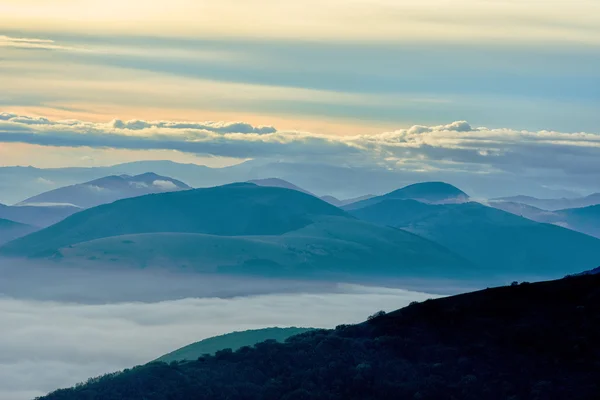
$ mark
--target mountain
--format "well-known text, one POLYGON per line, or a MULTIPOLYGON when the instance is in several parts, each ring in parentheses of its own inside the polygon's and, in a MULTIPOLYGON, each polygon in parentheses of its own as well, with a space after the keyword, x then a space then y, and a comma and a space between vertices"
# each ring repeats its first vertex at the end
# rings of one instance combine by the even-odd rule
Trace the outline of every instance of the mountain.
POLYGON ((471 261, 483 269, 495 274, 530 274, 538 276, 554 277, 595 267, 600 263, 600 240, 589 236, 553 225, 539 223, 493 208, 474 202, 459 204, 431 205, 411 200, 386 200, 379 203, 353 211, 352 214, 360 219, 381 225, 387 225, 406 230, 436 242, 471 261))
POLYGON ((410 199, 429 204, 440 204, 463 203, 469 200, 469 196, 466 193, 452 185, 442 182, 425 182, 410 185, 400 189, 391 192, 381 196, 374 197, 349 204, 343 207, 346 210, 354 210, 379 203, 385 200, 396 199, 400 199, 405 200, 410 199))
POLYGON ((491 206, 538 222, 554 224, 560 226, 595 237, 600 238, 600 205, 578 208, 568 209, 553 211, 548 211, 524 204, 500 201, 490 202, 491 206))
POLYGON ((240 183, 211 188, 149 195, 127 199, 85 210, 53 226, 6 244, 0 250, 4 256, 51 257, 80 264, 92 262, 96 265, 122 265, 138 267, 160 266, 203 272, 293 277, 297 276, 323 278, 346 276, 435 276, 456 277, 475 273, 470 263, 437 244, 405 231, 375 225, 358 220, 338 208, 312 196, 293 190, 240 183))
POLYGON ((48 205, 44 206, 9 206, 0 204, 0 218, 6 219, 24 224, 42 228, 50 226, 82 210, 78 207, 66 205, 57 206, 52 206, 48 205))
POLYGON ((298 191, 307 194, 314 196, 315 195, 289 182, 282 179, 276 178, 268 178, 264 179, 259 179, 247 181, 259 186, 284 188, 298 191))
POLYGON ((38 228, 28 225, 0 218, 0 245, 23 236, 24 236, 37 230, 38 228))
POLYGON ((297 327, 283 328, 273 327, 268 328, 235 332, 205 339, 176 350, 161 357, 154 361, 158 361, 168 363, 175 361, 194 361, 206 354, 214 355, 218 350, 229 349, 235 351, 246 346, 253 346, 258 343, 261 343, 267 340, 273 340, 284 343, 286 339, 292 336, 313 330, 313 328, 295 328, 297 327))
POLYGON ((541 199, 529 196, 521 196, 504 197, 492 199, 494 201, 498 201, 519 203, 539 208, 544 210, 553 211, 574 208, 581 208, 600 204, 600 193, 595 193, 588 196, 575 198, 545 199, 541 199))
POLYGON ((333 330, 315 330, 289 338, 284 344, 270 341, 234 351, 223 350, 195 361, 169 364, 157 362, 91 379, 86 383, 51 393, 39 400, 125 399, 179 400, 190 399, 203 400, 252 399, 317 400, 458 399, 469 400, 544 399, 595 400, 600 392, 600 370, 598 366, 600 327, 600 274, 530 284, 518 284, 417 303, 390 313, 378 312, 359 325, 342 325, 333 330))
POLYGON ((118 176, 114 175, 105 177, 84 183, 72 185, 52 190, 29 198, 23 201, 17 205, 71 205, 82 208, 88 208, 116 201, 124 198, 135 197, 148 194, 192 189, 181 181, 151 173, 145 173, 137 176, 122 175, 118 176))

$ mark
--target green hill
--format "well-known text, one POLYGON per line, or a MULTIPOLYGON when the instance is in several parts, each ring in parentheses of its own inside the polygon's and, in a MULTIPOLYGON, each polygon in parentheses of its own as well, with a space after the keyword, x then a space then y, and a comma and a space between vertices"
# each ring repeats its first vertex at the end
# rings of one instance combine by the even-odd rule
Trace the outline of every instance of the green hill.
POLYGON ((274 340, 280 342, 284 342, 289 337, 310 331, 313 328, 295 328, 297 327, 283 328, 274 327, 261 329, 234 332, 206 339, 189 345, 162 356, 154 361, 159 361, 169 363, 173 361, 193 361, 206 354, 212 355, 220 350, 227 349, 231 349, 235 351, 244 346, 251 346, 269 340, 274 340))
POLYGON ((287 278, 294 277, 304 277, 324 279, 347 277, 409 276, 416 277, 464 277, 479 274, 470 262, 458 256, 439 245, 411 233, 396 229, 377 226, 366 222, 344 217, 326 217, 301 229, 281 235, 257 236, 225 236, 179 233, 162 233, 131 235, 106 238, 83 243, 59 250, 63 260, 80 265, 87 263, 94 265, 124 265, 136 268, 159 267, 207 273, 224 273, 287 278))
POLYGON ((539 223, 493 208, 472 202, 461 204, 430 205, 410 200, 387 200, 352 212, 356 217, 376 224, 394 226, 414 233, 438 243, 478 265, 484 271, 507 274, 530 274, 544 276, 559 276, 592 268, 600 264, 600 240, 589 236, 553 225, 539 223))
POLYGON ((468 201, 469 197, 466 193, 452 185, 442 182, 424 182, 410 185, 383 195, 370 198, 346 205, 342 208, 345 210, 355 210, 382 202, 382 201, 394 199, 407 200, 416 200, 420 202, 431 204, 444 203, 460 203, 468 201))
POLYGON ((241 183, 203 189, 155 194, 126 199, 82 211, 52 226, 9 244, 1 249, 2 254, 22 256, 44 256, 54 253, 60 248, 96 239, 121 235, 165 232, 198 233, 227 236, 254 235, 277 235, 304 227, 322 216, 348 215, 339 209, 312 196, 293 190, 270 187, 261 187, 247 183, 241 183))
POLYGON ((169 364, 156 362, 95 378, 69 389, 58 390, 40 399, 45 400, 189 400, 226 400, 237 399, 270 400, 361 400, 418 399, 505 400, 509 399, 556 400, 596 400, 600 391, 600 369, 597 364, 600 346, 600 274, 537 283, 514 285, 421 302, 387 314, 378 313, 362 324, 340 326, 334 330, 316 330, 289 338, 285 343, 266 342, 234 352, 223 350, 195 361, 169 364))

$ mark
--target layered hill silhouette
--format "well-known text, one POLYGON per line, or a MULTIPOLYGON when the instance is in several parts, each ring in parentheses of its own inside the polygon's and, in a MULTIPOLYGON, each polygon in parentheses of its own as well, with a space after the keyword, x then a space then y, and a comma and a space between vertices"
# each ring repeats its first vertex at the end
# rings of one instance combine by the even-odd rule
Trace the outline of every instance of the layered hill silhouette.
POLYGON ((412 200, 389 199, 381 202, 351 211, 356 217, 376 224, 391 226, 409 231, 436 242, 471 261, 486 271, 508 274, 524 273, 540 276, 559 276, 595 267, 600 263, 600 240, 595 238, 554 225, 539 223, 493 208, 474 202, 455 204, 432 205, 412 200))
POLYGON ((381 196, 377 196, 345 205, 342 209, 349 210, 354 210, 379 203, 386 200, 396 199, 403 200, 409 199, 418 201, 422 203, 433 204, 442 204, 463 203, 469 200, 469 196, 466 193, 452 185, 442 182, 424 182, 410 185, 400 189, 391 192, 381 196))
POLYGON ((490 203, 493 207, 539 222, 554 224, 560 226, 592 236, 600 238, 600 205, 552 211, 543 210, 535 207, 519 203, 499 201, 490 203))
POLYGON ((290 400, 307 399, 356 400, 419 399, 427 400, 448 399, 480 400, 533 399, 581 400, 596 399, 600 393, 600 371, 598 367, 600 324, 600 274, 531 284, 519 284, 417 303, 391 313, 378 313, 362 324, 340 326, 333 330, 317 330, 291 337, 284 343, 269 341, 235 351, 223 350, 212 356, 202 356, 195 361, 169 364, 157 362, 92 379, 74 388, 59 390, 40 399, 44 400, 119 399, 137 400, 232 399, 290 400))
POLYGON ((287 181, 282 179, 276 178, 268 178, 264 179, 249 180, 248 182, 259 186, 284 188, 298 191, 307 194, 315 196, 314 194, 287 181))
POLYGON ((258 343, 268 340, 283 342, 289 337, 313 330, 313 328, 302 328, 292 327, 286 328, 273 327, 267 328, 228 333, 223 335, 212 337, 186 346, 162 356, 154 361, 169 363, 175 361, 194 361, 206 354, 214 355, 218 350, 229 349, 235 350, 247 346, 253 346, 258 343))
POLYGON ((82 210, 81 208, 69 205, 19 206, 11 206, 0 204, 0 218, 1 218, 40 228, 47 227, 56 223, 82 210))
POLYGON ((24 224, 0 218, 0 245, 26 235, 35 231, 39 228, 24 224))
POLYGON ((517 203, 523 204, 550 211, 554 211, 573 208, 582 208, 600 204, 600 193, 595 193, 584 197, 552 199, 542 199, 534 197, 521 195, 517 196, 497 198, 492 200, 497 201, 517 203))
POLYGON ((335 206, 340 207, 353 203, 360 201, 369 199, 376 196, 372 195, 364 195, 359 197, 347 199, 339 199, 333 196, 327 195, 319 197, 308 191, 292 183, 282 179, 278 178, 269 178, 265 179, 259 179, 247 181, 250 183, 253 183, 259 186, 276 187, 285 188, 298 191, 318 197, 322 200, 335 206))
POLYGON ((69 260, 124 264, 141 267, 162 266, 190 269, 195 271, 290 276, 317 276, 323 278, 337 274, 413 276, 455 276, 475 272, 469 262, 441 246, 411 233, 358 220, 342 210, 314 197, 294 190, 243 183, 210 188, 150 195, 122 200, 83 211, 55 225, 7 244, 0 249, 0 253, 5 256, 50 257, 69 260))
POLYGON ((191 189, 189 186, 178 180, 152 173, 146 173, 135 176, 123 175, 109 176, 83 183, 59 188, 34 196, 23 201, 18 205, 71 205, 82 208, 89 208, 127 198, 153 193, 158 193, 191 189))

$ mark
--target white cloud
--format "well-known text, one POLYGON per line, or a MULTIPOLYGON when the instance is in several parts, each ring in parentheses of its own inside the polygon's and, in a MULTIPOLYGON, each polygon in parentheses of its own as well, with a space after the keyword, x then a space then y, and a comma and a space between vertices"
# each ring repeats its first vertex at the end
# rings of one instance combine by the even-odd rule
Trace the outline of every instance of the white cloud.
POLYGON ((41 39, 35 38, 18 38, 0 35, 0 47, 8 47, 28 49, 56 50, 75 50, 75 48, 61 45, 57 44, 52 40, 41 39))
POLYGON ((375 311, 382 309, 388 311, 402 307, 414 300, 422 301, 435 295, 392 289, 342 286, 339 293, 326 293, 263 295, 228 299, 211 298, 178 300, 155 303, 130 303, 95 305, 19 300, 7 298, 0 299, 0 316, 2 323, 0 334, 0 399, 25 400, 60 387, 69 386, 90 377, 144 363, 184 345, 212 336, 233 331, 273 326, 294 326, 333 327, 338 324, 360 322, 375 311))
POLYGON ((160 188, 162 190, 174 190, 178 188, 176 184, 171 181, 163 180, 156 180, 151 184, 156 187, 160 188))
POLYGON ((492 129, 483 127, 475 128, 465 121, 457 121, 446 125, 432 126, 419 126, 371 135, 326 135, 317 133, 294 131, 279 131, 272 127, 256 126, 240 122, 231 123, 223 122, 122 121, 116 120, 107 124, 73 120, 53 121, 43 118, 0 113, 0 142, 19 142, 50 146, 110 148, 137 150, 172 150, 197 154, 243 158, 272 157, 285 157, 292 159, 312 160, 327 157, 334 162, 339 159, 351 164, 377 164, 399 169, 418 171, 433 171, 443 169, 462 170, 466 172, 485 173, 501 171, 520 173, 535 171, 559 171, 566 174, 600 174, 600 134, 583 132, 527 131, 506 128, 492 129))

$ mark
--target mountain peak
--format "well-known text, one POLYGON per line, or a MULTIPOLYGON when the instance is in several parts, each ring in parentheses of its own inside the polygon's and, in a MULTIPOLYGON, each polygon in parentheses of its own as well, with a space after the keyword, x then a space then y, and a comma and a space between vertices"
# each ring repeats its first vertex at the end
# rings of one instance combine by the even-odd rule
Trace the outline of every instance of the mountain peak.
POLYGON ((430 203, 452 203, 468 201, 469 197, 465 192, 450 184, 443 182, 435 181, 437 182, 425 182, 412 184, 384 195, 385 198, 408 199, 412 199, 430 203))

